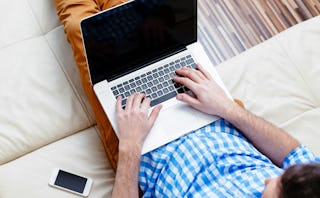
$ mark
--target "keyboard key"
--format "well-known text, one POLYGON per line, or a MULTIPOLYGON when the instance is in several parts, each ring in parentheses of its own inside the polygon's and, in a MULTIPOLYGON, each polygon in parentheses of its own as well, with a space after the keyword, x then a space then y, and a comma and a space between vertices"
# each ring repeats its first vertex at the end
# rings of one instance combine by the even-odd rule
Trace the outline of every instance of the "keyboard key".
POLYGON ((115 86, 111 88, 111 90, 115 90, 116 88, 116 86, 115 86))
POLYGON ((169 86, 168 90, 169 88, 169 91, 171 91, 175 90, 174 86, 169 86))
POLYGON ((124 89, 128 91, 129 89, 130 91, 130 86, 129 85, 125 85, 124 89))
POLYGON ((142 80, 143 83, 146 83, 147 81, 146 77, 145 79, 144 77, 142 80))
POLYGON ((157 90, 157 88, 155 87, 153 87, 151 88, 152 92, 156 92, 157 90))
POLYGON ((146 92, 147 96, 148 95, 152 93, 151 89, 147 89, 146 92))
POLYGON ((154 73, 153 76, 154 78, 158 78, 159 77, 158 73, 154 73))
POLYGON ((140 93, 142 91, 141 87, 137 87, 136 90, 136 91, 140 93))
POLYGON ((147 85, 145 84, 143 84, 142 87, 143 90, 146 90, 147 89, 147 85))
POLYGON ((194 61, 192 58, 189 59, 185 62, 189 65, 195 62, 194 61))
POLYGON ((125 92, 124 88, 121 87, 119 90, 120 94, 121 93, 125 92))
POLYGON ((177 94, 175 91, 173 92, 171 92, 165 95, 164 95, 161 97, 151 101, 150 106, 152 107, 156 105, 172 98, 176 96, 177 94))
POLYGON ((128 92, 126 92, 124 93, 125 97, 129 97, 130 95, 130 93, 128 92))
POLYGON ((130 86, 131 88, 135 88, 136 86, 136 84, 134 82, 130 84, 130 86))
POLYGON ((178 89, 181 87, 181 84, 177 83, 174 83, 175 88, 178 89))
POLYGON ((151 96, 152 99, 154 99, 158 97, 156 93, 153 93, 151 96))
POLYGON ((118 90, 114 90, 113 93, 116 97, 119 93, 119 91, 118 90))
POLYGON ((153 79, 153 84, 156 85, 160 82, 156 79, 154 81, 153 79))
POLYGON ((182 87, 178 89, 177 92, 180 93, 184 93, 184 89, 182 87))
POLYGON ((184 61, 180 63, 181 67, 187 66, 186 65, 186 61, 185 63, 184 61))
POLYGON ((121 102, 122 106, 125 106, 126 104, 127 99, 123 99, 121 102))
POLYGON ((186 92, 190 91, 190 89, 184 86, 183 88, 185 93, 186 92))

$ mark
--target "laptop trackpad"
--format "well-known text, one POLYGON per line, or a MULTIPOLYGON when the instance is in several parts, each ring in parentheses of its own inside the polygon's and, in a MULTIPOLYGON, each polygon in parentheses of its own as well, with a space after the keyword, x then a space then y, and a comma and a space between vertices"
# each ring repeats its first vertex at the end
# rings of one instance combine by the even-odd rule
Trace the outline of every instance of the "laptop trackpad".
POLYGON ((174 140, 193 130, 203 127, 204 123, 200 121, 198 116, 198 112, 187 105, 182 103, 179 103, 171 107, 161 110, 160 114, 153 127, 144 144, 142 153, 145 153, 151 150, 174 140))

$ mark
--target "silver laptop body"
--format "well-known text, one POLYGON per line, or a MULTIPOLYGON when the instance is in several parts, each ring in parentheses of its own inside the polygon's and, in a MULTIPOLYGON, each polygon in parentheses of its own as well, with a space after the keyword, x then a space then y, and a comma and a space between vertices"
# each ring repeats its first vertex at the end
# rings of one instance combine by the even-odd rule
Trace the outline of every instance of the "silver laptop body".
POLYGON ((188 91, 188 89, 171 81, 175 70, 184 66, 195 68, 195 64, 201 64, 204 69, 208 71, 227 94, 231 98, 224 85, 201 45, 197 40, 197 0, 135 0, 118 6, 81 20, 81 29, 91 80, 94 86, 94 90, 117 135, 118 129, 116 117, 116 99, 120 94, 123 98, 123 109, 127 97, 134 92, 144 93, 152 99, 151 107, 161 103, 163 107, 158 118, 143 145, 142 154, 149 152, 188 133, 212 122, 220 118, 202 113, 177 100, 175 96, 181 92, 188 91))

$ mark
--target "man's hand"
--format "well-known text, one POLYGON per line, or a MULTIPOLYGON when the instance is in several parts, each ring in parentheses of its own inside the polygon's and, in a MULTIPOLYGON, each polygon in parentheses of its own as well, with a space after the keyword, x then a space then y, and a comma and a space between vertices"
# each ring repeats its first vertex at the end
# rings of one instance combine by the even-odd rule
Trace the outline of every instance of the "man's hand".
POLYGON ((195 70, 187 68, 183 68, 175 72, 182 77, 175 77, 174 80, 178 83, 182 84, 189 88, 195 95, 194 97, 186 94, 179 94, 176 98, 203 112, 210 114, 219 116, 225 119, 231 123, 237 128, 241 130, 243 133, 259 151, 271 159, 276 165, 280 166, 283 160, 288 154, 289 152, 298 147, 300 143, 281 129, 245 110, 228 98, 221 88, 215 82, 211 76, 198 65, 199 70, 195 70))
POLYGON ((149 98, 145 98, 145 95, 141 94, 133 93, 127 100, 126 106, 125 110, 122 109, 121 104, 121 96, 117 100, 117 122, 119 130, 119 135, 120 149, 123 145, 127 149, 131 149, 132 146, 137 146, 140 150, 142 146, 145 139, 152 127, 155 121, 159 114, 161 107, 160 105, 154 108, 149 117, 148 114, 151 100, 149 98), (127 148, 128 145, 130 148, 127 148))
POLYGON ((112 197, 121 198, 132 197, 137 198, 139 197, 138 186, 138 180, 139 168, 141 157, 141 152, 142 146, 146 137, 147 136, 160 112, 161 106, 159 105, 154 108, 149 116, 148 114, 150 106, 150 99, 141 94, 133 93, 127 100, 125 111, 121 108, 121 96, 117 100, 116 106, 117 114, 117 121, 119 132, 119 158, 114 187, 112 193, 112 197))
POLYGON ((179 76, 174 78, 174 81, 183 85, 189 88, 193 92, 194 96, 189 95, 184 93, 177 95, 177 99, 181 101, 185 102, 194 108, 199 110, 205 113, 218 116, 223 117, 228 107, 233 101, 228 98, 224 92, 207 71, 206 71, 198 64, 198 70, 196 70, 185 67, 175 71, 179 76))

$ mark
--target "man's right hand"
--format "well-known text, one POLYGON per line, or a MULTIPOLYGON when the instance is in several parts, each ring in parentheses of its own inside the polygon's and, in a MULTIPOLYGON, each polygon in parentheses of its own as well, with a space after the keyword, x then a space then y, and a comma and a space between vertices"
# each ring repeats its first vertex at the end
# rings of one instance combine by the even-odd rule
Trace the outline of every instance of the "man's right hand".
POLYGON ((228 98, 224 92, 209 74, 199 65, 197 70, 185 68, 176 71, 176 73, 183 77, 174 77, 175 82, 182 84, 189 88, 195 95, 195 98, 187 94, 179 94, 176 98, 203 112, 210 114, 219 116, 225 119, 232 124, 243 133, 260 152, 268 157, 278 166, 280 167, 284 159, 293 149, 297 148, 300 144, 298 141, 286 133, 281 129, 266 121, 258 117, 246 110, 242 108, 228 98))
POLYGON ((192 69, 185 67, 175 71, 180 76, 174 77, 174 81, 183 85, 190 89, 193 92, 194 96, 184 93, 177 95, 177 99, 184 102, 188 104, 194 108, 208 114, 224 117, 227 110, 230 105, 236 104, 231 100, 229 99, 223 90, 215 81, 208 72, 203 69, 200 65, 197 65, 198 70, 192 69))

